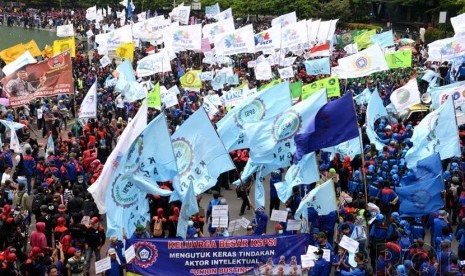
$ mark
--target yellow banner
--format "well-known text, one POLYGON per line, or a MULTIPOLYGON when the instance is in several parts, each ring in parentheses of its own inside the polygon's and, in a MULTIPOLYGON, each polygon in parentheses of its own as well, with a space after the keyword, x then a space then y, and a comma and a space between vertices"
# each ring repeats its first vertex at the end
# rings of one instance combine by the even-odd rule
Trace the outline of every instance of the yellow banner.
POLYGON ((41 54, 42 54, 42 57, 46 58, 45 57, 49 58, 53 57, 53 48, 51 46, 47 45, 46 45, 44 49, 41 54))
POLYGON ((32 40, 25 44, 24 45, 29 52, 30 52, 33 57, 41 56, 42 53, 36 42, 33 40, 32 40))
POLYGON ((27 50, 24 44, 20 43, 21 44, 18 44, 9 48, 5 49, 0 52, 0 58, 7 64, 13 61, 20 56, 27 50))
POLYGON ((70 51, 71 57, 75 57, 75 41, 74 37, 70 37, 68 38, 57 40, 55 40, 53 44, 53 54, 56 55, 60 53, 64 52, 69 49, 70 51))
POLYGON ((183 75, 180 79, 180 80, 182 87, 193 88, 202 88, 202 83, 200 79, 201 70, 191 70, 183 75))
POLYGON ((304 86, 302 88, 302 100, 306 99, 307 97, 323 88, 326 88, 327 96, 328 98, 335 97, 339 97, 340 95, 340 90, 339 81, 338 77, 330 77, 328 78, 322 79, 304 86))
POLYGON ((134 55, 134 42, 129 42, 127 43, 122 43, 116 50, 116 55, 124 60, 129 58, 133 63, 134 55))

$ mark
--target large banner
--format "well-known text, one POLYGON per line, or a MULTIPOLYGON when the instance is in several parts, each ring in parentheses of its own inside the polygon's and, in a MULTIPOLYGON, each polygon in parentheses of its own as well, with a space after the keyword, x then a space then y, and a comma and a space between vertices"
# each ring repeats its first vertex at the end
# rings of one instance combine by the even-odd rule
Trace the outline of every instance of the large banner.
POLYGON ((4 90, 10 99, 10 105, 13 107, 29 104, 34 98, 52 96, 62 94, 70 94, 74 93, 74 83, 72 73, 72 67, 70 53, 68 50, 67 52, 59 54, 45 61, 34 64, 25 65, 6 77, 2 79, 4 90))
MULTIPOLYGON (((281 262, 280 258, 284 257, 284 275, 289 275, 292 270, 297 269, 300 273, 300 256, 305 255, 309 242, 309 234, 286 236, 282 235, 246 236, 223 238, 199 238, 185 241, 172 239, 157 239, 129 240, 126 246, 134 245, 136 257, 128 268, 129 271, 144 275, 240 275, 254 270, 264 272, 265 264, 272 262, 276 265, 281 262)), ((273 271, 274 276, 278 273, 273 271)))

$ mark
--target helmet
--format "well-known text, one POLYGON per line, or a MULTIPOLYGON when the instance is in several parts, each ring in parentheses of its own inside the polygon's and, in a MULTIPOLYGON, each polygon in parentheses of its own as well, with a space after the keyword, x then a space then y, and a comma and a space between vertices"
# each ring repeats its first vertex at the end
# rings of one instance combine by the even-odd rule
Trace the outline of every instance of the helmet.
POLYGON ((384 220, 384 215, 382 214, 377 214, 375 218, 375 220, 380 221, 384 220))
POLYGON ((279 178, 281 174, 281 171, 280 170, 276 170, 272 172, 271 175, 273 178, 279 178))
POLYGON ((450 167, 453 172, 454 170, 454 172, 458 170, 458 163, 454 162, 452 164, 451 162, 451 167, 450 167))
POLYGON ((360 171, 358 170, 357 169, 354 173, 354 178, 359 178, 360 176, 360 171))
POLYGON ((373 165, 369 165, 368 168, 368 172, 372 173, 373 171, 374 173, 374 169, 375 169, 373 165))
POLYGON ((398 180, 399 182, 399 176, 397 174, 393 174, 392 177, 393 181, 397 182, 398 180))

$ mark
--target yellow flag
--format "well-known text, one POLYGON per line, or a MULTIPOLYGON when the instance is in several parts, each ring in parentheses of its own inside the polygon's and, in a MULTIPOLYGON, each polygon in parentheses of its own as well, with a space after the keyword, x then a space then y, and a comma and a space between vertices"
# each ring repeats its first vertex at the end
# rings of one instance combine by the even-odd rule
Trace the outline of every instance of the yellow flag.
POLYGON ((57 40, 55 40, 53 44, 53 54, 56 55, 70 49, 71 57, 75 57, 75 41, 74 37, 70 37, 68 38, 57 40))
POLYGON ((147 99, 147 106, 150 107, 155 108, 159 110, 161 110, 161 105, 160 86, 158 82, 148 94, 147 99))
POLYGON ((357 44, 357 47, 359 51, 366 48, 371 45, 371 35, 375 35, 376 34, 376 30, 374 29, 372 30, 366 31, 354 37, 354 42, 358 43, 357 44))
POLYGON ((127 43, 122 43, 116 50, 116 55, 121 58, 123 59, 127 59, 129 58, 133 63, 134 55, 134 42, 129 42, 127 43))
POLYGON ((42 54, 39 47, 38 47, 37 43, 33 40, 32 40, 25 44, 24 45, 26 48, 31 54, 34 57, 40 56, 42 54))
POLYGON ((21 55, 27 50, 24 44, 20 43, 21 44, 18 44, 9 48, 5 49, 0 52, 0 58, 7 64, 13 61, 21 55))
POLYGON ((53 48, 51 46, 47 45, 46 45, 44 49, 41 54, 42 54, 42 57, 46 57, 51 58, 53 55, 53 48))
POLYGON ((180 80, 182 87, 195 88, 202 88, 202 83, 200 79, 201 70, 191 70, 183 75, 180 79, 180 80))

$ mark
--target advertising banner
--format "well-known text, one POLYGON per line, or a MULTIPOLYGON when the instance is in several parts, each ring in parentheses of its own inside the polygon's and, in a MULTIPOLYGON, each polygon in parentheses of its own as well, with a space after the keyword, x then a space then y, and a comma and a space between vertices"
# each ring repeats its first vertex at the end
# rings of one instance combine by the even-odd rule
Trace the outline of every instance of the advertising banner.
MULTIPOLYGON (((129 240, 126 246, 134 245, 136 256, 134 260, 128 267, 128 271, 144 275, 236 275, 257 272, 265 273, 265 269, 282 269, 285 275, 290 275, 293 271, 301 273, 300 256, 306 254, 306 250, 309 243, 309 235, 285 235, 244 236, 221 238, 201 238, 183 241, 178 239, 155 239, 129 240)), ((270 271, 274 275, 279 272, 270 271)))

